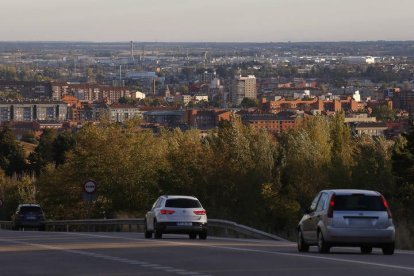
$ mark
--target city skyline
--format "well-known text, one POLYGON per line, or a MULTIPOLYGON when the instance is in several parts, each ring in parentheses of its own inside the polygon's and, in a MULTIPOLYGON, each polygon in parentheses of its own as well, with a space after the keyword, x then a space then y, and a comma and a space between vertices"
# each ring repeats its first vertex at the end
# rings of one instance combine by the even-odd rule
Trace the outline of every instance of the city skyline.
POLYGON ((173 1, 161 0, 154 2, 139 0, 104 1, 94 0, 65 0, 61 1, 43 0, 34 1, 24 0, 15 1, 3 0, 0 16, 0 41, 94 41, 98 42, 121 41, 194 42, 270 42, 345 41, 386 40, 414 40, 412 33, 414 23, 411 19, 414 2, 410 0, 399 0, 392 2, 384 0, 370 1, 310 0, 213 0, 207 1, 181 0, 173 1))

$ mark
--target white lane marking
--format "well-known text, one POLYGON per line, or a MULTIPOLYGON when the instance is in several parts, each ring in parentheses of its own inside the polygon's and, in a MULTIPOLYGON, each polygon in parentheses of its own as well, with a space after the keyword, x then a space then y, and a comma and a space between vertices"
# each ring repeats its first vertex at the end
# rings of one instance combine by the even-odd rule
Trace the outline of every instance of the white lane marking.
MULTIPOLYGON (((145 262, 138 261, 117 257, 95 253, 78 250, 69 249, 65 249, 57 246, 53 246, 41 244, 19 241, 9 239, 8 242, 23 245, 27 245, 35 247, 38 247, 51 250, 55 250, 64 252, 69 253, 87 256, 97 258, 118 262, 141 266, 146 268, 162 270, 165 272, 174 272, 180 275, 190 275, 205 276, 209 275, 203 275, 197 272, 189 271, 182 269, 174 269, 171 267, 162 266, 157 264, 152 264, 145 262)), ((0 241, 7 241, 5 240, 0 238, 0 241)))

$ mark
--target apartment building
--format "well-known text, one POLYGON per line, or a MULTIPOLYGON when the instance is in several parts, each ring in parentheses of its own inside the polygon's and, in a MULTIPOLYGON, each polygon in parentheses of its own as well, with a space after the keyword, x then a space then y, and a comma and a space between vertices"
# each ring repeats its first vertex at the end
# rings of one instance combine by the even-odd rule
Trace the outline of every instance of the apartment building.
POLYGON ((253 75, 248 75, 247 77, 237 76, 234 80, 233 85, 231 89, 231 102, 233 106, 239 106, 245 97, 246 98, 257 99, 256 81, 256 77, 253 75))
POLYGON ((0 101, 0 123, 8 121, 22 122, 41 121, 55 121, 62 122, 67 119, 67 104, 63 102, 42 101, 0 101))
POLYGON ((51 82, 45 82, 23 81, 16 81, 0 80, 0 91, 11 92, 16 92, 20 94, 23 98, 40 99, 46 99, 51 97, 52 91, 51 82))
POLYGON ((143 117, 143 112, 139 109, 141 108, 131 105, 115 103, 111 105, 110 105, 108 109, 109 109, 109 113, 111 121, 116 122, 124 122, 128 120, 129 119, 137 118, 142 119, 143 117))
POLYGON ((128 88, 94 84, 75 84, 63 83, 53 82, 51 88, 52 86, 52 100, 61 100, 65 95, 69 95, 73 96, 80 101, 91 102, 100 102, 113 103, 117 102, 122 97, 129 97, 132 92, 128 88))
POLYGON ((241 114, 241 120, 243 123, 251 125, 254 129, 259 130, 264 130, 268 131, 272 133, 279 133, 298 126, 298 124, 302 121, 303 117, 298 115, 296 112, 285 111, 277 114, 267 113, 259 113, 241 114))

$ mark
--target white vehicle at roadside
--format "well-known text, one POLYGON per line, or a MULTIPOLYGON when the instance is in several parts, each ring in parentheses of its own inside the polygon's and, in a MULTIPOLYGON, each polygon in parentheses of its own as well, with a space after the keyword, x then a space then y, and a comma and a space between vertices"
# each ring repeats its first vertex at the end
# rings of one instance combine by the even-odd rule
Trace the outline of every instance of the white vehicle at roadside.
POLYGON ((145 238, 151 238, 153 234, 156 239, 161 239, 163 234, 171 233, 180 234, 188 234, 190 239, 196 239, 198 234, 200 239, 207 239, 207 218, 206 211, 197 198, 191 196, 171 195, 163 195, 158 198, 153 205, 151 210, 146 213, 145 220, 145 238))

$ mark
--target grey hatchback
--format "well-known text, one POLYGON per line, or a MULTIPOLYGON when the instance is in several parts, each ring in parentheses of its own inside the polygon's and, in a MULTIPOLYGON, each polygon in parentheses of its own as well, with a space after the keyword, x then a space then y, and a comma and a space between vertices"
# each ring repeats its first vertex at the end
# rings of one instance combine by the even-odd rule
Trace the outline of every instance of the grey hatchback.
POLYGON ((383 254, 390 255, 394 254, 395 242, 395 231, 390 210, 386 200, 379 192, 366 190, 339 189, 337 190, 323 190, 315 197, 310 207, 300 221, 297 228, 297 243, 299 252, 305 252, 309 251, 309 246, 317 245, 319 253, 329 253, 331 247, 336 246, 355 246, 360 247, 362 253, 367 254, 371 253, 373 247, 377 247, 382 248, 383 254))

